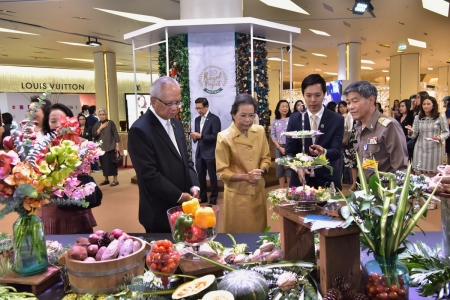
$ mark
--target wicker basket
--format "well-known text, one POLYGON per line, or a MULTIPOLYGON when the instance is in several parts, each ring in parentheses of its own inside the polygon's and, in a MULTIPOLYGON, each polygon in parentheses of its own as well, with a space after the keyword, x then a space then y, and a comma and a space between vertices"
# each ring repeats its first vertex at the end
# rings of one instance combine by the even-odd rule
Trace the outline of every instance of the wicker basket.
POLYGON ((83 262, 67 258, 67 252, 63 253, 59 258, 59 264, 66 264, 70 284, 73 292, 81 294, 108 294, 116 292, 119 285, 124 285, 124 275, 134 276, 143 275, 145 266, 146 251, 150 249, 150 245, 146 242, 136 237, 132 237, 133 240, 138 240, 141 244, 141 248, 136 252, 128 256, 112 260, 92 262, 83 262))

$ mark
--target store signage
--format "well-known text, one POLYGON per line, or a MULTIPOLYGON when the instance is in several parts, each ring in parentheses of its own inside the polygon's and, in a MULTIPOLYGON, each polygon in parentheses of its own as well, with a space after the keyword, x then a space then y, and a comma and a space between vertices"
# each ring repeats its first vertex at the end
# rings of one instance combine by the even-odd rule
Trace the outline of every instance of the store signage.
POLYGON ((199 74, 198 78, 198 82, 203 91, 209 94, 217 94, 223 91, 223 89, 226 85, 228 80, 225 72, 219 66, 210 65, 203 69, 203 71, 199 74))
POLYGON ((84 90, 84 84, 61 83, 43 83, 27 82, 23 82, 21 83, 21 87, 22 89, 35 90, 40 90, 44 89, 44 90, 48 89, 55 90, 74 90, 72 91, 84 90))

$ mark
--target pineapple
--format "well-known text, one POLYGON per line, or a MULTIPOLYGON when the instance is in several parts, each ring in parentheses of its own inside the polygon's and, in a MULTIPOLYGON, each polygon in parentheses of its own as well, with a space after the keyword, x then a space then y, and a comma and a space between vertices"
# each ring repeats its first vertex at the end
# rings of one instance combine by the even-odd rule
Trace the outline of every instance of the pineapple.
POLYGON ((324 294, 323 300, 343 300, 342 295, 342 293, 337 289, 333 288, 329 290, 328 291, 325 295, 324 294))

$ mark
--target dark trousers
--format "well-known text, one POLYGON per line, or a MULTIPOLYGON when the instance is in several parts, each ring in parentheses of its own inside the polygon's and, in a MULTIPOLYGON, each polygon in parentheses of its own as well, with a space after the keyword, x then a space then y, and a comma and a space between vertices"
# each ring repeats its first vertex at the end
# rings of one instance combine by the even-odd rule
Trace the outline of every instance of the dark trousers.
POLYGON ((216 203, 218 195, 218 187, 216 171, 216 164, 215 159, 208 159, 206 160, 200 157, 201 158, 196 158, 196 169, 200 185, 200 200, 203 202, 207 202, 207 193, 206 191, 207 187, 206 176, 208 172, 210 179, 211 192, 210 199, 210 203, 216 203))

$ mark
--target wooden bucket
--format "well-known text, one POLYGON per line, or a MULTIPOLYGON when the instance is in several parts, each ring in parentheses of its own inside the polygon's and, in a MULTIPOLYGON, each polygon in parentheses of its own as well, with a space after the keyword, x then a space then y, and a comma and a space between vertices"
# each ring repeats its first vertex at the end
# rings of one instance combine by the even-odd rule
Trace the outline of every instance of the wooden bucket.
POLYGON ((133 240, 138 240, 141 244, 141 248, 136 252, 128 256, 111 260, 91 262, 85 262, 69 259, 66 252, 61 255, 58 260, 60 264, 66 264, 69 281, 73 292, 81 294, 110 294, 116 292, 119 285, 124 285, 124 275, 134 276, 138 276, 144 273, 146 254, 146 250, 150 250, 150 245, 146 242, 136 237, 132 237, 133 240))

